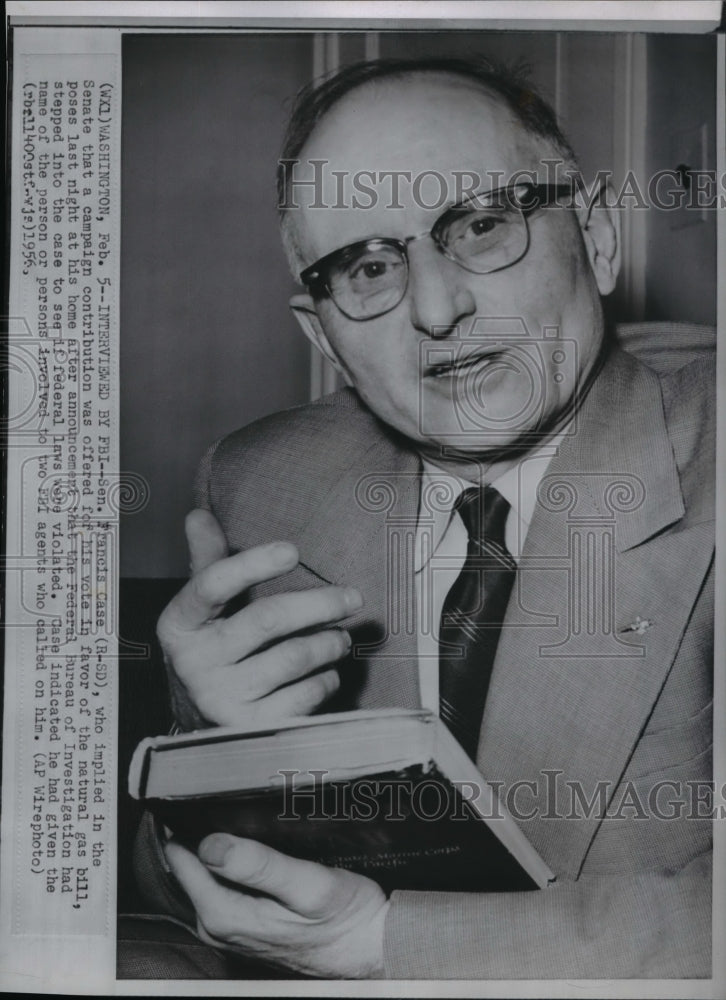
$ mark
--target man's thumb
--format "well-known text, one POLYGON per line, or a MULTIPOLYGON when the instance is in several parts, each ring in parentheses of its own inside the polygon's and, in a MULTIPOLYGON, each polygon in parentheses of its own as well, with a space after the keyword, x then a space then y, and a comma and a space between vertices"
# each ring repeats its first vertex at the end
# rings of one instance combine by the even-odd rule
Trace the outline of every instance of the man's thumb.
POLYGON ((185 529, 190 556, 190 567, 192 575, 228 555, 228 548, 225 536, 219 523, 212 513, 207 510, 198 508, 190 511, 185 520, 185 529))

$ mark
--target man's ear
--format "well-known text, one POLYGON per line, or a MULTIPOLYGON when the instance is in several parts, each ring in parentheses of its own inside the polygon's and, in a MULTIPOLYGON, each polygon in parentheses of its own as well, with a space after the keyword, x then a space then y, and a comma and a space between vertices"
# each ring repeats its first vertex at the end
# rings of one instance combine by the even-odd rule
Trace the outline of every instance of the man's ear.
POLYGON ((303 293, 292 296, 289 303, 290 307, 304 334, 324 356, 337 371, 343 373, 343 369, 324 332, 313 300, 311 296, 303 293))
POLYGON ((615 196, 610 184, 604 183, 597 192, 591 190, 587 196, 587 204, 581 204, 581 196, 578 195, 578 218, 591 267, 601 296, 608 295, 614 289, 621 262, 620 229, 620 216, 618 210, 614 208, 615 196))

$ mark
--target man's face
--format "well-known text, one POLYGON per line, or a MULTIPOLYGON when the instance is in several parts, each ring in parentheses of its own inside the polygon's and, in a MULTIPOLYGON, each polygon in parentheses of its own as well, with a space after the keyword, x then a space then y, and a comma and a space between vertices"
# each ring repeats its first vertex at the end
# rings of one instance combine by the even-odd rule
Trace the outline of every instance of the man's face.
MULTIPOLYGON (((305 311, 306 325, 373 412, 435 458, 445 445, 463 458, 491 456, 519 442, 521 436, 555 422, 596 360, 602 342, 603 324, 599 293, 611 290, 616 264, 599 229, 593 239, 584 220, 568 207, 547 207, 528 216, 529 244, 526 254, 514 265, 488 274, 471 273, 443 255, 429 237, 408 244, 409 272, 407 291, 401 302, 385 315, 359 322, 344 316, 329 297, 313 302, 298 296, 292 303, 305 311)), ((502 186, 519 171, 534 171, 542 182, 547 178, 541 160, 554 155, 548 143, 530 135, 501 103, 467 81, 432 74, 368 84, 343 99, 318 125, 302 152, 300 169, 313 159, 325 160, 324 204, 341 206, 340 176, 348 183, 345 207, 311 208, 312 193, 299 199, 292 222, 306 266, 342 246, 375 237, 403 238, 428 232, 442 212, 456 201, 456 178, 467 170, 483 178, 485 188, 502 186), (435 208, 439 187, 400 182, 398 199, 403 208, 391 208, 391 181, 375 184, 375 204, 369 208, 352 207, 350 177, 365 171, 409 171, 412 177, 433 170, 447 180, 449 199, 435 208)))

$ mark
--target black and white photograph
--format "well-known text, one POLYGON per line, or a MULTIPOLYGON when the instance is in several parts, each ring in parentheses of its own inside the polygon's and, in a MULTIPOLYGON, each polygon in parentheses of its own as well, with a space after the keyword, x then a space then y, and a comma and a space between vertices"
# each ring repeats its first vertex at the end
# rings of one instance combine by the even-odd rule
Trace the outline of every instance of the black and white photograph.
POLYGON ((699 4, 716 20, 678 24, 509 23, 479 11, 431 24, 309 19, 121 23, 68 41, 80 27, 55 27, 61 46, 16 32, 11 230, 7 445, 5 680, 2 945, 65 920, 76 947, 103 938, 108 992, 313 995, 337 983, 352 995, 528 995, 629 996, 718 996, 723 875, 723 683, 717 441, 717 329, 724 204, 724 38, 720 4, 699 4))

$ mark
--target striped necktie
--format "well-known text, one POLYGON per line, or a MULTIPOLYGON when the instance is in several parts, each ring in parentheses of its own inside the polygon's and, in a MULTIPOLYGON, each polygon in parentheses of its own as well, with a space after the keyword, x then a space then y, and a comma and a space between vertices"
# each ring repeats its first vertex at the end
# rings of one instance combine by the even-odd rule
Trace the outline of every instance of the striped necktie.
POLYGON ((516 563, 506 548, 504 531, 510 504, 493 486, 464 490, 453 508, 461 515, 469 536, 466 560, 443 604, 439 634, 439 689, 441 717, 471 758, 475 759, 484 705, 502 624, 516 572, 516 563))

